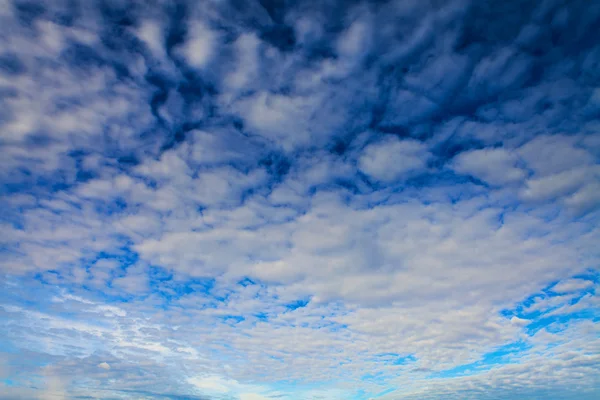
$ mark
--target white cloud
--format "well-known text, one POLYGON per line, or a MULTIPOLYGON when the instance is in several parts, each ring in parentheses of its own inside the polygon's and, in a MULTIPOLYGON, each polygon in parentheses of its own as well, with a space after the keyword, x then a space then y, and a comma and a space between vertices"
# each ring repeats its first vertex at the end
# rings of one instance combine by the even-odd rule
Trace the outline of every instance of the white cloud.
POLYGON ((569 280, 561 281, 552 287, 551 290, 557 293, 569 293, 578 291, 592 287, 595 284, 591 281, 582 279, 571 279, 569 280))
POLYGON ((370 24, 366 21, 362 20, 358 20, 353 22, 350 26, 339 38, 337 44, 338 53, 345 57, 350 57, 365 56, 366 50, 370 40, 370 24))
POLYGON ((112 286, 123 290, 128 293, 144 293, 148 291, 149 287, 149 279, 145 270, 144 266, 135 266, 128 268, 124 276, 116 278, 112 281, 112 286))
MULTIPOLYGON (((598 381, 598 325, 593 319, 599 303, 593 267, 598 264, 599 142, 595 123, 597 49, 573 58, 557 43, 555 65, 529 70, 536 50, 523 32, 518 45, 501 45, 502 39, 525 30, 519 26, 495 32, 495 23, 472 26, 480 10, 460 0, 432 11, 424 2, 413 0, 355 8, 334 18, 318 6, 284 11, 256 3, 201 2, 190 4, 183 22, 169 1, 127 13, 116 2, 72 12, 60 2, 44 2, 38 14, 24 6, 0 10, 0 85, 5 107, 0 110, 2 139, 0 248, 2 336, 10 351, 0 354, 0 367, 13 383, 0 382, 0 398, 79 397, 209 397, 247 400, 376 397, 395 399, 545 398, 546 388, 562 399, 592 397, 598 381), (459 32, 482 29, 494 39, 495 47, 469 46, 459 32), (297 34, 285 43, 285 23, 297 34), (460 377, 433 378, 467 369, 460 377), (472 176, 490 185, 475 183, 456 174, 472 176)), ((575 44, 587 29, 582 18, 580 33, 568 37, 575 44)), ((561 12, 544 10, 561 24, 561 12)), ((529 31, 544 38, 544 26, 529 31)))
POLYGON ((162 58, 165 56, 164 45, 164 39, 163 35, 164 29, 158 21, 152 20, 147 20, 142 22, 142 23, 136 31, 136 32, 139 37, 148 47, 152 51, 156 57, 162 58))
POLYGON ((487 149, 475 150, 461 153, 452 160, 451 168, 458 173, 471 175, 492 185, 503 185, 522 181, 526 176, 525 170, 517 166, 519 160, 517 155, 501 148, 495 149, 487 149))
POLYGON ((259 394, 253 393, 242 393, 239 395, 239 399, 242 400, 270 400, 271 398, 272 397, 267 397, 259 394))
POLYGON ((98 367, 105 370, 110 370, 110 365, 108 363, 104 362, 103 362, 99 364, 98 363, 98 367))
POLYGON ((234 45, 237 55, 237 63, 235 69, 225 77, 225 84, 227 87, 238 91, 251 89, 256 84, 258 77, 260 61, 259 56, 259 51, 261 42, 255 34, 242 34, 236 41, 234 45))
POLYGON ((566 205, 578 213, 582 212, 583 213, 591 211, 600 207, 600 184, 596 182, 591 182, 564 200, 566 205))
POLYGON ((580 166, 593 164, 594 161, 590 153, 584 149, 576 146, 577 137, 572 137, 561 135, 556 135, 552 136, 539 136, 530 141, 517 150, 530 168, 534 170, 539 176, 547 176, 553 174, 560 173, 580 166))
POLYGON ((388 182, 395 181, 406 177, 409 173, 421 171, 425 169, 430 155, 426 146, 418 141, 412 140, 400 140, 393 136, 384 140, 368 145, 359 159, 359 166, 360 170, 377 180, 388 182))
POLYGON ((289 151, 299 146, 303 147, 310 144, 312 138, 311 129, 309 124, 321 102, 318 98, 302 97, 293 97, 262 92, 240 103, 241 112, 249 126, 261 135, 277 144, 281 144, 285 150, 289 151))
POLYGON ((193 67, 201 69, 207 66, 210 61, 216 56, 219 43, 219 35, 207 26, 204 22, 198 20, 194 20, 189 23, 187 36, 185 42, 181 48, 181 50, 187 62, 193 67))
POLYGON ((533 321, 529 320, 520 318, 513 316, 510 320, 512 324, 519 326, 525 326, 531 323, 533 321))
MULTIPOLYGON (((520 193, 522 199, 532 201, 542 201, 551 200, 571 194, 591 180, 597 173, 597 168, 578 168, 538 178, 533 178, 529 179, 525 182, 525 186, 520 193)), ((571 204, 576 205, 580 202, 586 203, 583 192, 578 197, 571 197, 571 204)))
MULTIPOLYGON (((205 377, 196 377, 188 378, 188 381, 196 387, 204 391, 211 393, 225 393, 229 392, 233 390, 232 385, 233 381, 227 380, 217 376, 209 376, 205 377)), ((237 384, 237 382, 234 383, 237 384)))

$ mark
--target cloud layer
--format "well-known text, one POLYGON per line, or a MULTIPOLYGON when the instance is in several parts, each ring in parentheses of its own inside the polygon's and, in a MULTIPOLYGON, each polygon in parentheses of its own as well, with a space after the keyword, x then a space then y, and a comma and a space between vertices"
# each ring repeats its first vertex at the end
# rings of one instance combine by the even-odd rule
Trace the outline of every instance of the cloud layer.
POLYGON ((593 32, 600 30, 600 3, 581 1, 312 2, 234 1, 173 2, 83 1, 7 1, 0 2, 0 275, 0 394, 1 399, 139 398, 263 400, 268 399, 593 399, 600 395, 599 286, 600 194, 600 48, 593 32))

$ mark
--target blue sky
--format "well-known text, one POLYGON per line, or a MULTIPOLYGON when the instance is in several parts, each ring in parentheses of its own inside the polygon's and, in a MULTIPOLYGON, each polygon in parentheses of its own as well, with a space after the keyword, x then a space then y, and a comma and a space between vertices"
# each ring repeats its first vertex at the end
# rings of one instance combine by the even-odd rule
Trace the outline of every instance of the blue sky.
POLYGON ((246 1, 2 0, 0 8, 0 399, 393 400, 513 399, 588 400, 600 398, 600 250, 600 40, 600 2, 580 0, 560 1, 246 1))

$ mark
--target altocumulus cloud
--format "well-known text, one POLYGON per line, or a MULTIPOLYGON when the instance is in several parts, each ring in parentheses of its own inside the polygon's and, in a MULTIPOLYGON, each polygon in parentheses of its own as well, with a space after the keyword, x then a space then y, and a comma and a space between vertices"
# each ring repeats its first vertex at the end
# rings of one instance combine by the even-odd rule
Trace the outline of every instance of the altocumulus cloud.
POLYGON ((26 1, 0 1, 0 287, 0 399, 119 398, 268 400, 273 399, 597 399, 600 394, 599 254, 600 232, 600 42, 600 1, 297 1, 26 1))

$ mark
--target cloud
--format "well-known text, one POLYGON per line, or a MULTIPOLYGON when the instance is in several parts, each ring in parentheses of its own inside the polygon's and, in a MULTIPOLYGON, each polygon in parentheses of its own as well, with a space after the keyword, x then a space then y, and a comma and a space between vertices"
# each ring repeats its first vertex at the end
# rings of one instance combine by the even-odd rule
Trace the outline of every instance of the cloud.
POLYGON ((394 137, 379 142, 368 145, 359 159, 359 167, 363 172, 377 180, 389 182, 397 181, 409 173, 425 169, 430 156, 426 146, 417 141, 409 140, 401 141, 394 137))
POLYGON ((561 282, 556 285, 552 287, 552 290, 557 293, 568 293, 578 291, 589 288, 593 286, 593 282, 588 280, 580 279, 571 279, 566 281, 561 282))
POLYGON ((137 35, 146 45, 155 56, 160 59, 165 57, 164 39, 162 30, 160 22, 152 19, 144 20, 140 25, 135 31, 137 35))
POLYGON ((471 175, 493 185, 503 185, 522 181, 526 176, 525 171, 517 166, 519 159, 515 154, 511 153, 504 149, 482 149, 461 153, 452 161, 452 169, 459 173, 471 175))
POLYGON ((585 1, 536 3, 453 0, 435 8, 425 2, 295 2, 245 1, 168 2, 160 0, 144 6, 120 2, 3 2, 0 13, 0 221, 0 355, 0 398, 69 398, 310 399, 463 399, 510 398, 589 399, 598 398, 598 279, 600 130, 597 121, 600 50, 593 37, 600 7, 585 1))
POLYGON ((193 21, 188 29, 186 40, 181 49, 184 56, 189 65, 196 68, 203 68, 210 62, 214 55, 218 46, 218 35, 208 27, 202 21, 193 21))
POLYGON ((260 63, 259 54, 261 43, 260 39, 254 34, 250 33, 246 33, 237 38, 234 45, 236 53, 237 63, 236 67, 225 79, 225 85, 230 88, 240 90, 252 87, 256 84, 259 79, 259 67, 260 63))
POLYGON ((596 168, 579 168, 554 174, 546 177, 529 179, 522 193, 524 199, 536 201, 540 201, 552 199, 566 195, 574 192, 594 176, 596 168))
POLYGON ((556 135, 552 136, 538 136, 524 145, 519 149, 519 153, 523 158, 529 167, 539 176, 546 176, 555 173, 561 172, 585 165, 592 165, 595 163, 592 155, 584 148, 577 145, 578 137, 570 137, 562 135, 556 135))
POLYGON ((104 362, 103 362, 99 364, 98 363, 98 367, 103 369, 106 370, 110 370, 110 365, 108 363, 104 362))

